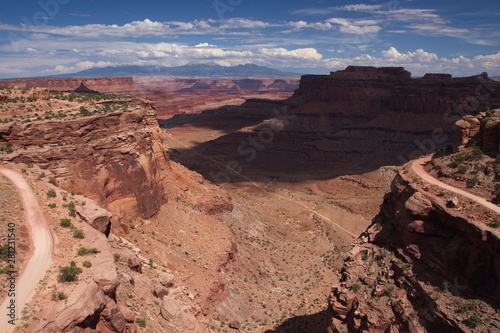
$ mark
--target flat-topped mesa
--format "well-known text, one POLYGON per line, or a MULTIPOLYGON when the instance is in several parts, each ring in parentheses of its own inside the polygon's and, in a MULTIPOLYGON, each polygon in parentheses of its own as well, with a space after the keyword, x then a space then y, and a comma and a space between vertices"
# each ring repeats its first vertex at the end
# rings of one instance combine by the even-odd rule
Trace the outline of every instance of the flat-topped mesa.
POLYGON ((364 79, 411 79, 411 73, 407 71, 402 67, 383 67, 361 66, 348 66, 345 70, 341 70, 333 72, 330 72, 330 76, 336 78, 351 78, 360 77, 364 79))
POLYGON ((46 88, 50 90, 65 91, 75 90, 82 83, 87 87, 92 90, 109 93, 118 92, 126 92, 136 90, 132 77, 104 77, 102 78, 41 78, 19 79, 10 79, 0 80, 0 86, 5 87, 14 86, 20 88, 30 89, 35 87, 46 88))
POLYGON ((451 112, 464 115, 477 113, 486 107, 497 107, 500 102, 500 82, 489 79, 486 72, 475 76, 454 78, 448 74, 435 73, 427 74, 421 78, 412 78, 411 73, 400 67, 363 67, 349 66, 344 70, 333 72, 329 75, 303 75, 299 86, 291 100, 301 104, 314 101, 326 102, 334 105, 338 105, 337 109, 354 114, 360 114, 371 116, 385 112, 392 112, 400 114, 444 114, 451 112))

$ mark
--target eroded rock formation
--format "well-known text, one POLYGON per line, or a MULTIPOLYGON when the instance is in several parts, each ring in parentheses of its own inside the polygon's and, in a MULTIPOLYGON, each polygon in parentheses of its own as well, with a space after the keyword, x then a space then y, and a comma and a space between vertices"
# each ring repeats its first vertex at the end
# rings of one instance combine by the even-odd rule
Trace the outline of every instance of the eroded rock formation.
POLYGON ((61 121, 48 121, 15 125, 3 125, 0 129, 0 138, 13 144, 27 147, 3 158, 14 161, 35 163, 50 172, 48 176, 54 184, 60 187, 92 198, 111 211, 116 218, 151 217, 158 211, 159 207, 167 201, 165 186, 166 177, 170 168, 169 159, 164 141, 165 134, 158 127, 153 106, 146 102, 136 101, 137 107, 130 111, 119 111, 104 115, 96 115, 61 121))
POLYGON ((477 116, 467 116, 457 121, 455 124, 458 128, 458 145, 465 145, 472 143, 476 140, 484 151, 489 152, 493 152, 500 153, 500 132, 499 128, 500 120, 500 109, 496 109, 491 111, 479 113, 477 116))
POLYGON ((433 195, 427 186, 416 182, 413 175, 404 167, 393 180, 391 192, 386 195, 380 214, 373 225, 353 244, 342 269, 339 284, 334 287, 330 303, 333 314, 333 329, 337 332, 345 325, 350 332, 368 331, 373 332, 463 332, 493 332, 500 327, 498 313, 500 290, 498 282, 500 277, 500 233, 457 205, 450 207, 442 197, 433 195))

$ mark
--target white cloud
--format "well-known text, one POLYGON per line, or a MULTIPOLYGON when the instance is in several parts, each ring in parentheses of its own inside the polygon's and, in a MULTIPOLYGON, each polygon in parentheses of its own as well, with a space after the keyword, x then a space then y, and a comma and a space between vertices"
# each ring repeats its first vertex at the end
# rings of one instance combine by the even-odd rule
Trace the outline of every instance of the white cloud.
POLYGON ((271 24, 269 23, 257 20, 253 20, 241 18, 230 18, 232 19, 225 20, 223 25, 222 25, 218 28, 225 29, 234 29, 243 28, 248 29, 263 28, 271 26, 271 24))
POLYGON ((369 12, 373 12, 379 10, 383 8, 383 5, 373 5, 359 4, 355 4, 353 5, 347 5, 335 7, 331 7, 329 8, 333 10, 344 11, 352 11, 369 12))
POLYGON ((204 42, 206 43, 200 43, 194 46, 194 47, 199 48, 212 47, 216 47, 218 46, 214 45, 204 42))
POLYGON ((288 50, 284 48, 262 48, 258 50, 261 55, 272 58, 290 58, 312 60, 318 60, 322 58, 322 56, 316 49, 312 48, 304 48, 292 50, 288 50))

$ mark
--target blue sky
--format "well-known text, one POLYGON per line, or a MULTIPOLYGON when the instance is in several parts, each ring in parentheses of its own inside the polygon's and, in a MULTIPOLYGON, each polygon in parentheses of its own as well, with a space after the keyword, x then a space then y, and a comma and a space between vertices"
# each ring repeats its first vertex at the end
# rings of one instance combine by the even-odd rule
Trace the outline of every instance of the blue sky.
POLYGON ((76 72, 87 68, 123 64, 149 64, 171 66, 207 62, 228 65, 251 63, 303 73, 323 73, 344 68, 349 65, 403 66, 416 75, 432 72, 444 72, 459 76, 474 75, 485 71, 494 76, 500 76, 500 0, 453 1, 401 0, 330 1, 268 0, 83 0, 20 0, 0 8, 0 78, 50 75, 76 72))

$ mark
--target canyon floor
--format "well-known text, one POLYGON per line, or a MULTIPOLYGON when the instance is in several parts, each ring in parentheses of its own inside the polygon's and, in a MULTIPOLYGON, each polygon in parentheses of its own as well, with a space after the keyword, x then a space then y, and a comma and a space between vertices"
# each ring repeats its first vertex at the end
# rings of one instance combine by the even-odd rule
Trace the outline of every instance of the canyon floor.
MULTIPOLYGON (((232 230, 238 249, 238 258, 225 268, 232 294, 219 309, 221 321, 239 318, 247 325, 243 332, 281 332, 284 328, 288 332, 311 332, 324 329, 330 324, 320 320, 325 317, 327 300, 347 247, 371 224, 373 218, 379 211, 384 195, 388 190, 395 173, 395 167, 385 167, 368 173, 339 176, 331 179, 319 180, 304 176, 300 179, 294 178, 293 182, 282 181, 290 178, 289 169, 280 173, 275 170, 269 175, 253 170, 251 164, 245 166, 244 171, 235 175, 231 181, 220 183, 219 186, 230 194, 234 207, 233 211, 220 217, 232 230)), ((224 134, 226 130, 184 125, 166 130, 168 138, 168 145, 174 160, 181 164, 196 165, 196 170, 212 181, 208 175, 226 165, 228 156, 219 159, 197 148, 204 142, 213 140, 224 134)), ((255 170, 263 170, 262 165, 255 170)))

